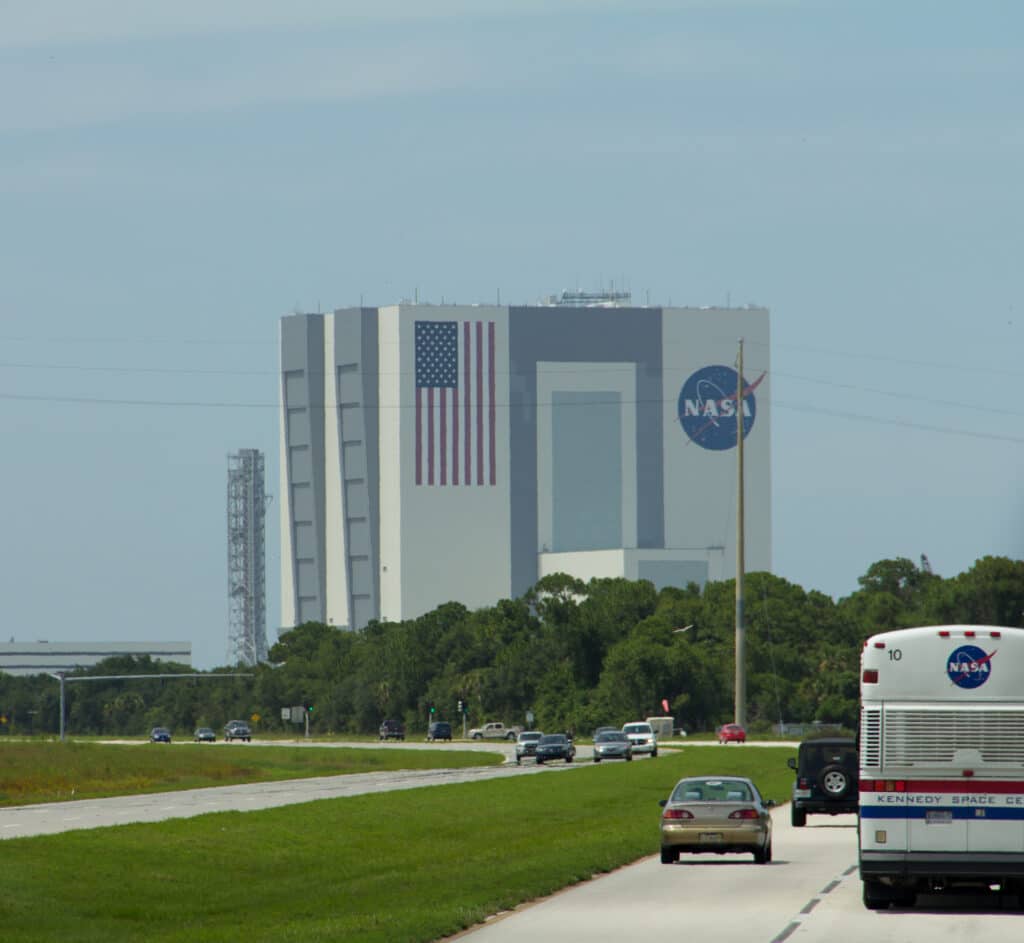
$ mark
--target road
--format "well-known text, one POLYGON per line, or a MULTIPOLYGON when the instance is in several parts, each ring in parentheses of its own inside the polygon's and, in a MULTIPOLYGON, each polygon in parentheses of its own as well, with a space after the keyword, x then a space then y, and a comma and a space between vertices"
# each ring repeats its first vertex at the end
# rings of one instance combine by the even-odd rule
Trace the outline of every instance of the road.
POLYGON ((729 943, 921 943, 1007 943, 1021 939, 1020 913, 1004 912, 995 898, 922 898, 917 908, 873 913, 863 907, 857 865, 856 816, 809 817, 807 826, 797 830, 790 825, 788 806, 773 812, 774 861, 767 865, 756 865, 749 855, 691 855, 672 865, 662 865, 655 856, 491 920, 487 925, 458 935, 458 943, 534 943, 548 939, 568 943, 617 943, 625 938, 631 943, 678 943, 683 940, 729 943))

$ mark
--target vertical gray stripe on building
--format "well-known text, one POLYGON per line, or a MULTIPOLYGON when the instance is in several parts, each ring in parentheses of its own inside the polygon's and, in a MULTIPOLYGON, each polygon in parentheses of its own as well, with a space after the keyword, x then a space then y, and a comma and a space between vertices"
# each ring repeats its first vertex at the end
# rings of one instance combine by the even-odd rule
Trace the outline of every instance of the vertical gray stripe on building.
POLYGON ((343 489, 348 617, 350 628, 360 628, 379 616, 379 433, 378 346, 377 309, 338 309, 334 314, 335 336, 334 345, 338 395, 337 423, 341 480, 337 485, 343 489))
POLYGON ((325 587, 324 378, 323 374, 324 354, 323 319, 322 315, 295 315, 281 320, 281 366, 283 381, 286 462, 293 555, 293 576, 296 624, 306 621, 325 619, 325 587))

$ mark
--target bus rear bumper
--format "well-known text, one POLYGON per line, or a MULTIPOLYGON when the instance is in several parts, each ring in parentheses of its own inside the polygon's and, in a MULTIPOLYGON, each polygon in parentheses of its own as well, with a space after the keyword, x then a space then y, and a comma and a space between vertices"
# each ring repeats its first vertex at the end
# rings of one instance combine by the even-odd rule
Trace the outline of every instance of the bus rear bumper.
POLYGON ((874 880, 886 878, 899 880, 914 879, 940 879, 965 880, 1024 876, 1024 853, 973 852, 969 853, 937 852, 861 852, 859 865, 861 880, 874 880))

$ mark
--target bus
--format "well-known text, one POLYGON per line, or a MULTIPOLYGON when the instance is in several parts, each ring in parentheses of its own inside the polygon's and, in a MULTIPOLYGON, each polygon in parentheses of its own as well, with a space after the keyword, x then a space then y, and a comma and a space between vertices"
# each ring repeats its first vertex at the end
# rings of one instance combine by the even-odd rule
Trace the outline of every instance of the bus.
POLYGON ((859 750, 859 865, 864 905, 871 910, 914 905, 918 892, 952 890, 962 887, 998 889, 1008 895, 1024 892, 1024 629, 993 626, 944 625, 887 631, 866 640, 861 656, 859 750))

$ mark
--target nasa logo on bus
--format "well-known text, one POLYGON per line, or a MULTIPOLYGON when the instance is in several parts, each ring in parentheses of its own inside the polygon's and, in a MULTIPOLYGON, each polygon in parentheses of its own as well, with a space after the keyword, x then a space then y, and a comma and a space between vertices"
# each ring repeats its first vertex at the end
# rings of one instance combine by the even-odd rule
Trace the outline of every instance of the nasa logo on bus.
MULTIPOLYGON (((719 451, 735 447, 737 443, 737 371, 729 366, 713 365, 696 370, 683 384, 678 398, 678 415, 682 428, 690 440, 705 449, 719 451)), ((756 399, 753 392, 764 378, 763 374, 752 384, 744 383, 742 405, 744 439, 749 435, 756 418, 756 399)))
POLYGON ((963 645, 952 652, 947 661, 947 675, 953 683, 962 688, 969 689, 977 688, 987 681, 991 673, 991 660, 995 653, 988 654, 976 645, 963 645))

